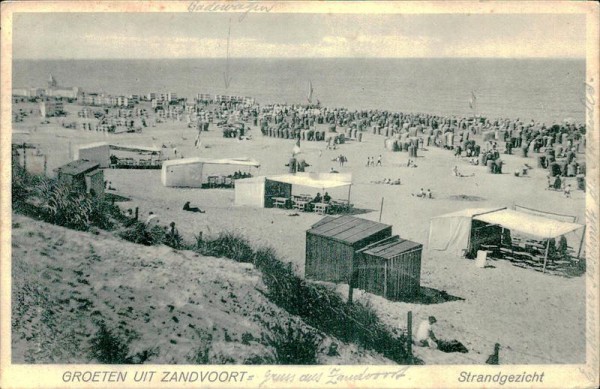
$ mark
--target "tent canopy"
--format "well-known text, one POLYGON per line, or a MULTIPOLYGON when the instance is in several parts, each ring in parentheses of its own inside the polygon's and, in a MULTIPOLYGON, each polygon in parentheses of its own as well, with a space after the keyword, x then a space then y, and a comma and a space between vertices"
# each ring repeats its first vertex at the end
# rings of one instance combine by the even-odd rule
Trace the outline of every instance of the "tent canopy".
POLYGON ((159 153, 163 150, 162 149, 157 147, 141 146, 131 145, 122 145, 110 144, 110 149, 134 152, 154 152, 159 153))
POLYGON ((224 158, 220 159, 202 158, 188 158, 176 160, 165 161, 164 165, 171 166, 181 165, 196 164, 208 164, 231 165, 260 167, 260 163, 254 159, 244 158, 224 158))
POLYGON ((352 184, 351 174, 327 173, 309 173, 299 172, 301 173, 273 176, 268 176, 267 179, 284 183, 320 189, 324 189, 348 186, 352 184))
POLYGON ((508 209, 496 211, 472 217, 476 220, 482 221, 486 223, 499 225, 507 229, 521 233, 535 236, 539 238, 548 239, 555 238, 584 227, 583 225, 560 221, 540 216, 508 209))
POLYGON ((504 209, 506 208, 468 208, 465 209, 437 216, 434 218, 452 218, 463 217, 472 218, 473 216, 492 212, 504 209))
POLYGON ((87 149, 101 147, 109 146, 110 147, 108 143, 106 142, 94 142, 96 143, 91 143, 83 145, 78 146, 79 149, 87 149))

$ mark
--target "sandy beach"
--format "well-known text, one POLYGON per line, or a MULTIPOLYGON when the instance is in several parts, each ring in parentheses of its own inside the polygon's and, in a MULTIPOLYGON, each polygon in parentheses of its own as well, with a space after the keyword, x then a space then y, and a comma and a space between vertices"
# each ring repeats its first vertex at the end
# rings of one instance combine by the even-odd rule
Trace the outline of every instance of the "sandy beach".
MULTIPOLYGON (((384 137, 366 132, 360 142, 353 140, 341 145, 335 150, 327 150, 324 142, 301 142, 301 155, 309 165, 307 171, 328 172, 332 167, 342 173, 352 173, 351 201, 359 212, 358 217, 378 221, 382 202, 381 222, 392 225, 394 234, 424 244, 420 287, 426 293, 438 297, 444 291, 445 300, 432 304, 392 302, 371 294, 356 291, 356 298, 371 304, 386 323, 396 327, 405 328, 407 311, 412 311, 417 322, 432 314, 438 318, 438 336, 461 341, 470 351, 466 354, 450 354, 417 347, 414 352, 428 364, 481 364, 491 354, 495 343, 500 343, 503 364, 583 363, 585 359, 585 277, 566 278, 517 267, 506 261, 494 261, 484 269, 476 268, 473 261, 428 249, 429 222, 432 217, 470 207, 512 207, 516 205, 576 216, 579 222, 584 222, 585 193, 574 189, 571 198, 565 198, 562 192, 545 190, 547 170, 536 167, 535 154, 527 158, 511 155, 502 155, 504 174, 488 174, 485 167, 470 165, 467 158, 456 158, 451 151, 435 147, 419 150, 415 168, 407 167, 408 153, 384 150, 384 137), (516 177, 511 173, 526 163, 533 167, 527 177, 516 177), (382 167, 366 167, 367 157, 377 157, 382 154, 382 167), (434 199, 424 199, 414 196, 422 188, 431 189, 434 199), (374 184, 387 178, 401 180, 401 185, 374 184), (341 153, 349 160, 343 167, 333 160, 341 153), (456 165, 464 177, 456 177, 451 170, 456 165)), ((233 231, 245 236, 255 247, 270 246, 286 261, 291 262, 297 274, 303 276, 305 255, 305 231, 323 217, 313 213, 294 214, 293 210, 234 207, 234 189, 165 188, 160 182, 160 170, 135 170, 105 169, 105 178, 116 189, 112 192, 129 200, 118 204, 123 210, 138 207, 142 219, 151 211, 159 215, 162 224, 173 222, 186 239, 192 239, 195 234, 215 235, 222 231, 233 231), (181 208, 186 201, 205 210, 204 214, 185 212, 181 208)), ((173 147, 186 157, 250 157, 262 163, 259 169, 250 170, 253 175, 283 174, 287 172, 286 165, 296 141, 262 136, 258 128, 252 127, 250 140, 223 138, 220 129, 213 124, 202 135, 202 148, 193 145, 197 132, 185 123, 171 120, 143 129, 142 133, 110 134, 62 128, 58 120, 51 118, 49 124, 40 124, 40 118, 34 116, 14 125, 13 143, 32 143, 49 156, 48 171, 70 161, 70 147, 101 141, 118 144, 162 147, 167 157, 174 158, 173 147)), ((344 188, 328 191, 333 198, 347 199, 348 191, 344 188)), ((68 122, 80 107, 65 105, 70 112, 68 122)), ((348 285, 336 285, 342 295, 347 295, 348 285)), ((568 245, 578 247, 579 242, 571 237, 568 245)), ((577 187, 575 178, 566 178, 573 188, 577 187)), ((316 190, 301 188, 303 193, 316 194, 316 190)), ((584 153, 577 158, 584 160, 584 153)))

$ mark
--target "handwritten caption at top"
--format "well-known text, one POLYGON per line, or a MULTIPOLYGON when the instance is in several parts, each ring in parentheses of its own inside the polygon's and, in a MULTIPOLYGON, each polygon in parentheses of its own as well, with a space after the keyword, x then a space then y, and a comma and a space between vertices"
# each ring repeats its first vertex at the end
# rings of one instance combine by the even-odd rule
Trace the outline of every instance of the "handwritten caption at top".
POLYGON ((258 2, 212 2, 208 3, 199 1, 192 1, 187 8, 189 12, 243 12, 239 19, 241 22, 250 12, 269 13, 275 6, 275 4, 269 4, 258 2))

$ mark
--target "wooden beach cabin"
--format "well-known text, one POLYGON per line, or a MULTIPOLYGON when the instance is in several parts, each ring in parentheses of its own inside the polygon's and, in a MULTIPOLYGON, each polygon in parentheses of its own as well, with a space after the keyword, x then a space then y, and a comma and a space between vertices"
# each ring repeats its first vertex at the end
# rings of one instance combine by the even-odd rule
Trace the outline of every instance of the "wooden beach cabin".
POLYGON ((392 226, 351 216, 328 216, 313 225, 306 233, 306 248, 305 277, 309 279, 333 282, 349 282, 357 251, 371 244, 390 237, 392 233, 392 226))
POLYGON ((98 162, 83 160, 77 160, 55 169, 59 181, 72 185, 86 191, 87 192, 99 196, 104 196, 104 177, 103 170, 100 169, 98 162))
POLYGON ((353 287, 396 301, 404 297, 412 297, 417 295, 420 290, 421 256, 423 248, 422 244, 403 239, 396 235, 372 244, 358 251, 355 257, 353 287))

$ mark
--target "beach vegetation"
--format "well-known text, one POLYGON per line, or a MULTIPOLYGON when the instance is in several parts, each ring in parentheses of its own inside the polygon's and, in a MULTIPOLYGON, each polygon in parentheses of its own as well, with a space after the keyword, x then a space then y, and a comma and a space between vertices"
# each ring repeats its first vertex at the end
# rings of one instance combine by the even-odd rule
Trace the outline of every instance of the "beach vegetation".
POLYGON ((317 356, 322 338, 313 330, 305 329, 300 326, 295 326, 290 321, 283 325, 277 324, 270 327, 271 335, 263 334, 262 342, 267 345, 271 346, 275 352, 275 363, 282 365, 313 365, 318 363, 317 356))

